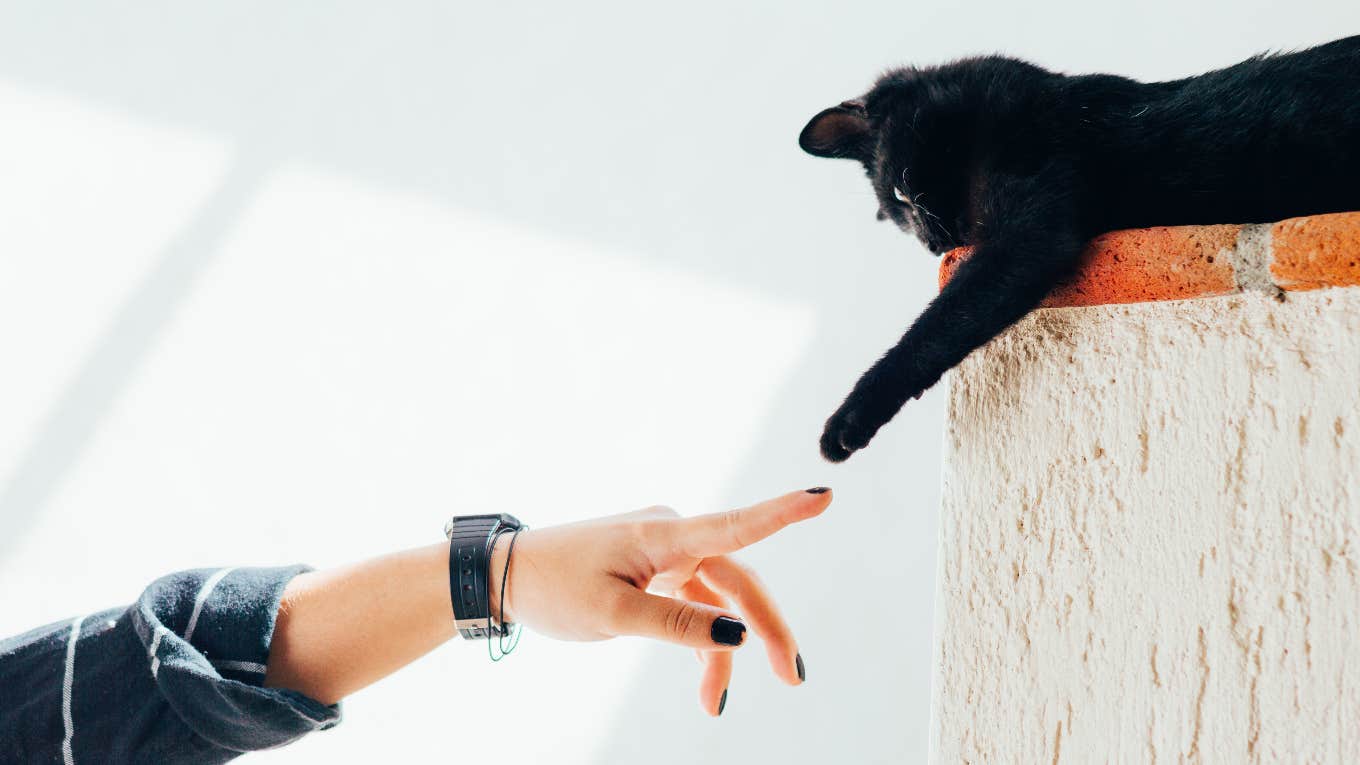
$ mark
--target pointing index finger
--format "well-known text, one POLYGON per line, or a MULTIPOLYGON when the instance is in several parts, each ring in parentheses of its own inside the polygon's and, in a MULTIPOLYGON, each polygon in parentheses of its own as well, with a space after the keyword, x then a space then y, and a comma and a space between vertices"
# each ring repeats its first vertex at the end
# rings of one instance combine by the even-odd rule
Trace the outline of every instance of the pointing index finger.
POLYGON ((677 543, 681 550, 690 557, 703 558, 729 554, 770 536, 791 524, 817 516, 831 503, 831 491, 823 486, 803 491, 793 492, 749 507, 685 519, 677 521, 677 543))

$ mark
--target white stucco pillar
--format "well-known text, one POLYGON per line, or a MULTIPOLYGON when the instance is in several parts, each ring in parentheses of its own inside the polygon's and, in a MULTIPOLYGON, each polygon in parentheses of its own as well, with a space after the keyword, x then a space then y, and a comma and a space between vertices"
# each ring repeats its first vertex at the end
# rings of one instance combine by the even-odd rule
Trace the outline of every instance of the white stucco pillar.
POLYGON ((1162 762, 1360 762, 1360 287, 1289 293, 1282 303, 1266 291, 1174 302, 1041 309, 965 361, 950 375, 936 632, 932 760, 943 763, 1162 762))

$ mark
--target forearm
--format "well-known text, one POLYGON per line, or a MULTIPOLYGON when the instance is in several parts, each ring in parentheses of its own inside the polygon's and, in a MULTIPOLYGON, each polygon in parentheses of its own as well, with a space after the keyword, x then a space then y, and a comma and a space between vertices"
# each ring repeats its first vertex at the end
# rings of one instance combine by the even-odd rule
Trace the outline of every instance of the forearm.
POLYGON ((293 689, 328 705, 398 670, 454 636, 447 565, 448 543, 438 543, 336 568, 299 575, 285 589, 271 646, 265 685, 293 689))

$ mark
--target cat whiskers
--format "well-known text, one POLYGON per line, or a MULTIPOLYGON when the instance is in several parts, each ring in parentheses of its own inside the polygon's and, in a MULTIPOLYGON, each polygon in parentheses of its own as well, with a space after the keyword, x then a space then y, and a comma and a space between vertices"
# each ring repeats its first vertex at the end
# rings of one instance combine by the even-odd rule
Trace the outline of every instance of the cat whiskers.
POLYGON ((915 209, 926 217, 921 217, 921 220, 926 224, 928 228, 933 228, 944 239, 950 239, 951 237, 944 225, 942 220, 935 214, 925 208, 918 205, 915 209))
POLYGON ((924 192, 917 195, 913 198, 913 207, 919 212, 933 219, 943 227, 943 223, 939 217, 920 204, 919 199, 925 196, 924 192))

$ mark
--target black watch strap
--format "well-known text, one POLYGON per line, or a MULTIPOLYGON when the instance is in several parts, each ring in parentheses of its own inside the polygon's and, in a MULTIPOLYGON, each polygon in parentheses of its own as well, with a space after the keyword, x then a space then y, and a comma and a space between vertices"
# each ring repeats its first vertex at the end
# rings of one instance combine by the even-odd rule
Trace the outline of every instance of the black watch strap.
POLYGON ((506 514, 456 516, 447 523, 445 531, 450 543, 448 564, 451 601, 457 629, 464 638, 475 639, 508 634, 509 624, 495 624, 491 618, 489 594, 491 542, 498 534, 519 529, 521 525, 516 517, 506 514))

